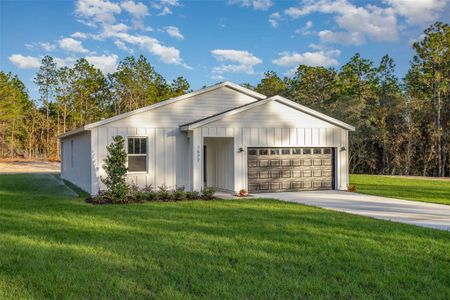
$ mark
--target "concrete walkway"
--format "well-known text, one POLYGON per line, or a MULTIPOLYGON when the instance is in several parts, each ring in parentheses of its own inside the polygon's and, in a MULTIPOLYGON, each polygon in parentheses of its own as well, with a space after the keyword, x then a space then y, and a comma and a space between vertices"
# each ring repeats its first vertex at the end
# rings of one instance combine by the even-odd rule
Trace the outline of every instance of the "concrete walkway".
POLYGON ((397 222, 450 231, 450 206, 446 205, 404 200, 340 191, 304 191, 302 192, 262 193, 253 196, 260 198, 269 198, 278 199, 284 201, 293 202, 360 215, 397 222))

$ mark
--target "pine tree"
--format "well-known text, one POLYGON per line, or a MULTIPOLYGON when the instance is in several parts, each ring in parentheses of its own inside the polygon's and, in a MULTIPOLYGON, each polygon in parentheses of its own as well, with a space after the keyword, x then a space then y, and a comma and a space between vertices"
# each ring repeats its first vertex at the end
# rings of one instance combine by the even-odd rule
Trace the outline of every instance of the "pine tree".
POLYGON ((112 201, 114 203, 122 202, 126 196, 129 190, 129 186, 126 182, 126 177, 127 169, 126 164, 127 154, 124 147, 125 141, 122 136, 113 136, 113 142, 109 145, 107 147, 108 154, 105 160, 104 169, 107 175, 106 178, 102 178, 102 182, 107 186, 106 194, 112 201))

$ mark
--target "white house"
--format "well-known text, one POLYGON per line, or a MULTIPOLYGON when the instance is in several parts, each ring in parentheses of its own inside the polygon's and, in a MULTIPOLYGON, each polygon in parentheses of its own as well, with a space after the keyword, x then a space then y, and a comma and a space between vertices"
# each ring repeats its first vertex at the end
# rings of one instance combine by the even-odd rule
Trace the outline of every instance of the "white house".
POLYGON ((105 176, 103 162, 107 154, 106 147, 117 134, 125 137, 128 156, 128 181, 143 187, 151 184, 154 188, 164 184, 171 188, 184 186, 188 190, 200 190, 204 187, 211 186, 224 191, 237 192, 244 188, 251 193, 262 192, 326 189, 346 189, 348 184, 348 131, 354 131, 354 127, 280 96, 268 97, 230 82, 226 82, 84 126, 61 135, 61 176, 93 195, 105 187, 100 180, 105 176))

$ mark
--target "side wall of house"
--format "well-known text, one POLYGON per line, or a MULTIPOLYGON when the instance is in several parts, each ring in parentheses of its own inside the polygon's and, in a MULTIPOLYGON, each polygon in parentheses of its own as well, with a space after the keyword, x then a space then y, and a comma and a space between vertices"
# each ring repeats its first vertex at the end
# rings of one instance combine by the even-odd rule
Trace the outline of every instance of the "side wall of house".
POLYGON ((200 119, 258 100, 227 87, 223 87, 215 90, 148 111, 130 116, 98 127, 92 130, 92 145, 93 155, 91 193, 95 194, 104 187, 100 180, 101 176, 105 176, 103 168, 103 161, 107 156, 106 146, 111 143, 113 136, 120 135, 126 139, 130 137, 147 137, 147 172, 131 173, 127 175, 128 181, 142 187, 149 185, 156 187, 166 184, 170 188, 185 186, 186 190, 191 188, 191 171, 190 160, 192 155, 188 138, 185 132, 180 131, 179 126, 200 119))
POLYGON ((87 192, 91 192, 91 136, 90 132, 84 132, 82 133, 61 139, 61 177, 71 182, 82 189, 87 192))
POLYGON ((247 189, 247 147, 331 147, 336 149, 336 164, 335 169, 336 188, 344 190, 348 184, 348 131, 323 120, 317 118, 275 101, 271 102, 243 112, 229 116, 194 130, 200 132, 202 139, 210 137, 234 137, 234 171, 235 183, 234 190, 247 189), (238 152, 241 147, 246 151, 238 152))

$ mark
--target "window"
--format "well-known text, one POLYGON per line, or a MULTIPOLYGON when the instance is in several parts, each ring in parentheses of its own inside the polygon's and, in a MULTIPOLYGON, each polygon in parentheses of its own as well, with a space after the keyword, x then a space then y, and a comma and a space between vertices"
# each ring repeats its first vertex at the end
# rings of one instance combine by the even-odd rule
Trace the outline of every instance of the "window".
POLYGON ((297 155, 301 154, 301 149, 299 148, 294 148, 293 150, 292 148, 292 153, 293 155, 297 155))
POLYGON ((142 138, 135 137, 131 138, 128 138, 128 172, 143 172, 147 171, 147 138, 142 138))
POLYGON ((331 154, 331 149, 329 148, 325 148, 327 149, 323 149, 323 154, 331 154))
POLYGON ((315 155, 320 154, 322 153, 321 149, 314 149, 313 152, 315 155))
POLYGON ((248 149, 248 155, 257 155, 257 150, 255 149, 248 149))
POLYGON ((279 155, 279 149, 271 149, 270 152, 271 155, 279 155))
POLYGON ((268 155, 268 150, 266 149, 260 149, 259 151, 259 155, 268 155))
POLYGON ((303 149, 303 154, 306 155, 304 154, 308 155, 311 154, 311 149, 303 149))
POLYGON ((282 149, 281 151, 283 155, 289 155, 290 153, 290 149, 282 149))

